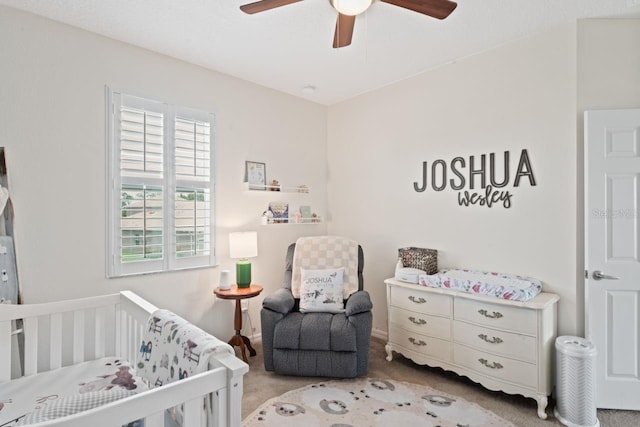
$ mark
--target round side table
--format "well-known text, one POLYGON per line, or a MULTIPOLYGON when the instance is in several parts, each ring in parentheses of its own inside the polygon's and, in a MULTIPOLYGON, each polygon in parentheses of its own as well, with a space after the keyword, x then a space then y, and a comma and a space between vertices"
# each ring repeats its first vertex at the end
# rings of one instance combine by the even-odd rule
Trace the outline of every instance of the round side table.
POLYGON ((232 346, 240 347, 242 358, 245 362, 249 362, 245 353, 245 346, 249 351, 249 353, 252 357, 256 355, 256 350, 252 347, 248 337, 241 335, 242 325, 242 317, 241 300, 251 298, 258 295, 263 291, 263 286, 252 284, 246 288, 240 288, 233 284, 228 290, 222 290, 219 288, 214 288, 214 293, 219 299, 235 300, 235 314, 234 321, 235 335, 227 342, 232 346))

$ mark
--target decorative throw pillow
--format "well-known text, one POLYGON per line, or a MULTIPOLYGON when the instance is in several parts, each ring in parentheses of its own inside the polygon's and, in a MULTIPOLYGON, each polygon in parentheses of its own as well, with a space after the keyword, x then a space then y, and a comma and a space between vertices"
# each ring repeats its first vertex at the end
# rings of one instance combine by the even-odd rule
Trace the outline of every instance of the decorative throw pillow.
POLYGON ((334 269, 329 269, 311 270, 301 269, 300 306, 300 312, 324 312, 337 313, 344 312, 343 287, 343 283, 344 267, 334 269))

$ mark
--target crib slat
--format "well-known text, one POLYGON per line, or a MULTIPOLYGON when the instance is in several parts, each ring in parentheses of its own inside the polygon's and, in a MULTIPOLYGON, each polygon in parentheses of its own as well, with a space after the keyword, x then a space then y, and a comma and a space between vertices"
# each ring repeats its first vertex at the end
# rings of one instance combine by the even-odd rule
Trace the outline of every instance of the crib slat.
POLYGON ((130 361, 135 362, 137 358, 139 347, 143 340, 144 334, 143 335, 142 325, 138 322, 136 318, 132 316, 133 327, 135 332, 135 339, 131 342, 134 344, 131 350, 130 361))
POLYGON ((114 330, 115 336, 114 338, 115 342, 115 356, 122 356, 123 352, 123 331, 122 327, 123 321, 122 321, 124 314, 120 304, 115 306, 115 318, 114 316, 115 324, 115 332, 114 330))
POLYGON ((122 351, 122 355, 128 360, 131 360, 130 356, 131 348, 131 343, 133 338, 132 335, 133 332, 131 328, 130 320, 130 316, 125 312, 123 312, 122 323, 122 332, 124 339, 122 351))
POLYGON ((11 330, 12 320, 0 322, 0 381, 7 381, 11 379, 11 363, 12 341, 11 330))
POLYGON ((49 365, 50 369, 60 368, 62 365, 62 313, 55 313, 50 316, 50 352, 49 365))
POLYGON ((38 360, 38 317, 30 317, 24 319, 24 332, 25 334, 24 339, 25 343, 24 368, 24 375, 27 376, 35 374, 38 372, 37 366, 38 360))
POLYGON ((85 314, 84 310, 78 310, 73 312, 73 363, 76 364, 85 361, 85 314))
POLYGON ((105 333, 106 323, 106 316, 104 308, 96 308, 95 315, 95 328, 94 332, 95 338, 95 359, 105 357, 105 345, 106 337, 105 333))
MULTIPOLYGON (((227 425, 228 413, 228 404, 229 404, 227 399, 229 394, 228 388, 224 387, 211 394, 210 399, 211 403, 211 412, 209 416, 211 417, 212 423, 213 426, 220 427, 227 425)), ((229 423, 228 425, 233 425, 229 423)))
POLYGON ((139 347, 143 341, 144 335, 142 324, 141 324, 136 320, 138 319, 132 318, 135 323, 135 327, 136 333, 135 335, 136 339, 132 342, 136 344, 132 349, 131 357, 132 358, 128 359, 134 362, 138 359, 137 358, 139 347))
POLYGON ((202 409, 202 396, 184 403, 183 410, 183 426, 201 426, 201 417, 204 413, 202 409))
POLYGON ((128 341, 127 358, 129 360, 133 360, 132 356, 134 353, 134 349, 131 343, 136 343, 137 345, 138 340, 137 331, 135 323, 133 318, 129 315, 127 319, 128 325, 128 336, 130 337, 128 341))
POLYGON ((164 411, 161 411, 149 416, 144 419, 144 426, 147 427, 163 427, 164 425, 164 411))

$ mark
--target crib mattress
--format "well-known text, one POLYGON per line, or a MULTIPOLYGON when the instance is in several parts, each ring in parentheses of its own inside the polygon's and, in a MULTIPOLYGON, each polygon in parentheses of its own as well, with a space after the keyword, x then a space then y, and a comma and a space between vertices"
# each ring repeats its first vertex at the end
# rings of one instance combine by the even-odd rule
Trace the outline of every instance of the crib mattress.
POLYGON ((147 390, 147 386, 142 378, 138 376, 129 362, 115 357, 107 357, 45 372, 0 383, 0 427, 19 426, 53 419, 93 408, 147 390))
POLYGON ((437 288, 444 288, 453 290, 466 292, 508 300, 521 301, 526 301, 533 298, 542 291, 542 285, 540 281, 533 278, 495 272, 463 269, 442 269, 437 274, 431 275, 419 275, 419 285, 437 288))

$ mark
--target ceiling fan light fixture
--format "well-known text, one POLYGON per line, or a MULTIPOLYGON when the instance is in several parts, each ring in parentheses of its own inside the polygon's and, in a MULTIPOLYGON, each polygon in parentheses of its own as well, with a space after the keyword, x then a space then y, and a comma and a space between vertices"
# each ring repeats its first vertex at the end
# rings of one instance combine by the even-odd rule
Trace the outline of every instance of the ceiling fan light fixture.
POLYGON ((355 16, 360 14, 367 10, 370 5, 372 4, 373 0, 330 0, 332 7, 337 10, 341 14, 351 16, 355 16))

